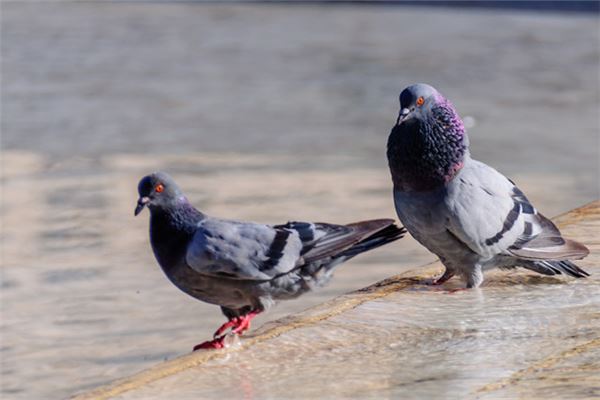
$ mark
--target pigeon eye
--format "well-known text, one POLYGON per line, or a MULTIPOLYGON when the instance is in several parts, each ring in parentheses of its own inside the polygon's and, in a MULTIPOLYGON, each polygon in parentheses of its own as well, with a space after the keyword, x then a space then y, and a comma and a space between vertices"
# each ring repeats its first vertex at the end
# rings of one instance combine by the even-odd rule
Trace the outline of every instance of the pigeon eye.
POLYGON ((423 97, 419 97, 416 101, 416 103, 418 106, 422 106, 424 103, 424 99, 423 97))
POLYGON ((156 184, 155 191, 158 193, 162 193, 164 190, 164 186, 162 184, 158 184, 157 186, 156 184))

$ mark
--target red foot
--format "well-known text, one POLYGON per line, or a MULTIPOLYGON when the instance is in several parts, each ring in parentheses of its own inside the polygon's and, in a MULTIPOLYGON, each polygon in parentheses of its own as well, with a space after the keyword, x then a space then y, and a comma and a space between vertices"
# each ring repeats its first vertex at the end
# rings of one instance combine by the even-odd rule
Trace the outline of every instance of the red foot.
POLYGON ((253 318, 257 316, 260 312, 261 311, 253 311, 251 312, 238 318, 238 325, 231 331, 236 334, 241 334, 250 328, 250 323, 253 318))
POLYGON ((200 349, 220 349, 225 347, 224 340, 226 336, 225 332, 232 327, 231 333, 236 334, 241 334, 250 328, 250 323, 252 319, 258 315, 262 311, 254 310, 247 314, 239 317, 234 317, 222 325, 214 334, 214 339, 210 341, 207 341, 197 345, 193 348, 193 352, 200 349))
POLYGON ((238 326, 240 322, 238 317, 235 317, 225 323, 216 331, 215 332, 213 336, 215 338, 217 338, 223 335, 229 328, 233 328, 238 326))
POLYGON ((224 342, 225 336, 221 336, 223 337, 216 338, 210 341, 207 341, 194 346, 193 351, 196 351, 202 349, 220 349, 225 347, 224 342))

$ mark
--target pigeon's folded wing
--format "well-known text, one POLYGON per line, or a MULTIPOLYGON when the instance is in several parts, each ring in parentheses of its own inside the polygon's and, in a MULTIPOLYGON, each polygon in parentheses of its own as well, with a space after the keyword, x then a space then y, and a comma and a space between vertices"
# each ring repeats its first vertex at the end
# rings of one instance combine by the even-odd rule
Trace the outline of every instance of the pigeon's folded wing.
POLYGON ((186 260, 189 266, 196 271, 202 274, 232 279, 249 280, 268 280, 278 275, 288 272, 294 268, 300 257, 302 243, 297 232, 254 223, 245 223, 207 218, 200 223, 194 236, 187 249, 186 260))
POLYGON ((340 256, 351 257, 370 247, 361 247, 353 252, 353 246, 381 231, 380 236, 365 244, 369 246, 386 243, 402 236, 405 231, 393 225, 393 220, 386 219, 366 221, 345 225, 337 225, 324 223, 290 222, 284 225, 269 226, 267 225, 220 220, 207 218, 198 225, 198 229, 188 247, 186 261, 191 268, 202 274, 234 279, 253 280, 269 280, 307 264, 340 256))
POLYGON ((498 254, 504 254, 531 260, 562 260, 570 258, 580 258, 587 255, 587 249, 579 243, 562 238, 556 226, 536 210, 520 189, 496 170, 482 163, 470 159, 461 172, 449 187, 447 202, 449 212, 447 224, 450 232, 473 251, 484 257, 491 257, 498 254))

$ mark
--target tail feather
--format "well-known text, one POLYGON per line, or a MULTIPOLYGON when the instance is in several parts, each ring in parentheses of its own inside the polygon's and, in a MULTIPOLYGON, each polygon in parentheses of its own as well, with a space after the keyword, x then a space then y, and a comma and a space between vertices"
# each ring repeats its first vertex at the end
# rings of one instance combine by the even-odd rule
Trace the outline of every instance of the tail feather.
POLYGON ((406 231, 405 227, 399 227, 395 224, 391 224, 385 228, 362 240, 350 248, 341 253, 340 256, 344 257, 348 259, 366 251, 368 251, 392 242, 401 238, 405 235, 406 231))
POLYGON ((526 268, 539 273, 546 275, 559 275, 563 273, 571 276, 577 278, 584 278, 590 275, 589 274, 570 261, 536 261, 531 263, 523 266, 526 268))
POLYGON ((390 219, 379 219, 352 223, 344 226, 319 223, 315 224, 322 230, 329 231, 314 242, 308 244, 303 250, 302 254, 306 263, 310 263, 321 260, 331 258, 336 258, 341 254, 356 245, 384 230, 390 226, 394 225, 394 221, 390 219))
POLYGON ((319 286, 327 282, 334 268, 340 264, 359 254, 376 248, 402 238, 407 233, 405 229, 394 224, 392 220, 375 220, 347 225, 355 229, 360 228, 367 234, 350 246, 340 250, 339 252, 322 257, 316 260, 311 260, 302 266, 300 270, 303 275, 307 276, 311 276, 315 283, 319 286))
POLYGON ((522 259, 533 260, 545 260, 558 261, 566 259, 580 259, 585 257, 589 254, 589 250, 584 245, 573 240, 563 238, 559 236, 547 237, 536 238, 526 243, 521 248, 513 247, 509 248, 509 252, 522 259))

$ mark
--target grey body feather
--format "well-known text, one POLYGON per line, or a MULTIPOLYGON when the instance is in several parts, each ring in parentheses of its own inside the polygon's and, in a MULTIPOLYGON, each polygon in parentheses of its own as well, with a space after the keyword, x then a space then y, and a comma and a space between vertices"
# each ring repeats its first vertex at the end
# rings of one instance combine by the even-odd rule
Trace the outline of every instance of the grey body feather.
POLYGON ((587 249, 578 243, 562 238, 555 225, 537 212, 516 186, 496 170, 483 163, 472 159, 467 154, 463 167, 449 183, 431 192, 416 192, 394 191, 395 205, 399 218, 414 238, 438 256, 448 270, 448 274, 455 273, 463 277, 469 287, 477 287, 483 282, 483 271, 496 267, 509 268, 521 266, 537 272, 551 275, 563 273, 578 277, 586 276, 586 273, 573 265, 553 264, 538 261, 560 261, 583 258, 588 254, 587 249))

